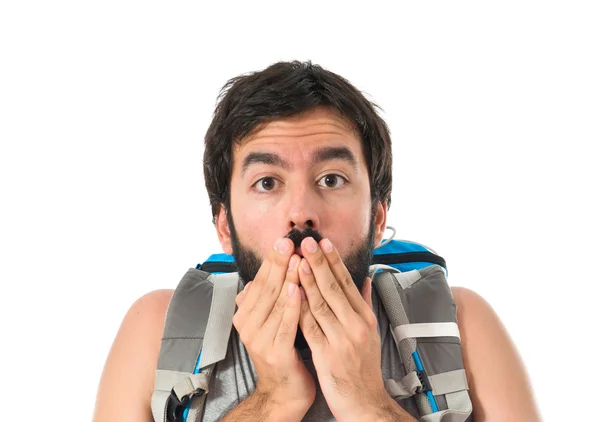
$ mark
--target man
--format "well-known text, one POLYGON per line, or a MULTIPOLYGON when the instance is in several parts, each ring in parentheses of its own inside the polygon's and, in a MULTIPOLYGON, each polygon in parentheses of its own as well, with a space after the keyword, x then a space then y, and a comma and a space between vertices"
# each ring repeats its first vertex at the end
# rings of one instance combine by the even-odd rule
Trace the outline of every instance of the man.
MULTIPOLYGON (((369 101, 345 79, 310 63, 281 62, 262 71, 232 79, 226 85, 205 140, 204 172, 217 233, 224 252, 234 254, 245 289, 238 295, 230 344, 241 344, 236 356, 227 356, 233 362, 248 356, 256 372, 256 382, 244 393, 224 380, 218 389, 227 399, 221 407, 218 397, 207 399, 205 417, 227 421, 260 420, 369 420, 410 421, 417 420, 386 393, 381 368, 391 364, 381 354, 390 338, 380 339, 377 329, 383 317, 376 318, 372 305, 378 301, 367 276, 373 247, 381 242, 386 226, 386 215, 391 202, 391 142, 388 129, 369 101)), ((475 293, 463 288, 453 288, 463 353, 475 421, 535 421, 539 419, 524 367, 502 324, 488 304, 475 293)), ((150 402, 167 307, 173 291, 163 290, 150 293, 135 302, 125 317, 106 362, 98 393, 95 417, 96 422, 117 420, 152 421, 150 402)))

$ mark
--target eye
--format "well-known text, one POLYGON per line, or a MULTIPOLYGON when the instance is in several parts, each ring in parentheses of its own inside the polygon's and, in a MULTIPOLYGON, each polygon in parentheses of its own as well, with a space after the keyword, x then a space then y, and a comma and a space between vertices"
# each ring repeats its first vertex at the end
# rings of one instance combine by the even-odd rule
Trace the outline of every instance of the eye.
POLYGON ((271 177, 264 177, 255 182, 253 186, 255 187, 258 192, 263 193, 268 192, 274 189, 276 186, 278 182, 275 178, 271 177))
POLYGON ((323 176, 319 181, 319 185, 330 188, 339 188, 344 185, 347 181, 346 179, 339 175, 335 174, 330 174, 323 176))

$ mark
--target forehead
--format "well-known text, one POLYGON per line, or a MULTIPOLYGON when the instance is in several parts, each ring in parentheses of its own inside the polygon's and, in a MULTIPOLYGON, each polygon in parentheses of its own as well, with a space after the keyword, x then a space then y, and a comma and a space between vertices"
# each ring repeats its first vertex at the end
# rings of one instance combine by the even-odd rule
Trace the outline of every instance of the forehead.
POLYGON ((359 135, 354 125, 348 120, 335 111, 324 107, 321 107, 295 116, 271 121, 259 126, 234 148, 234 156, 239 156, 258 149, 271 148, 301 147, 306 150, 325 145, 331 146, 344 146, 352 149, 362 162, 362 147, 359 135))

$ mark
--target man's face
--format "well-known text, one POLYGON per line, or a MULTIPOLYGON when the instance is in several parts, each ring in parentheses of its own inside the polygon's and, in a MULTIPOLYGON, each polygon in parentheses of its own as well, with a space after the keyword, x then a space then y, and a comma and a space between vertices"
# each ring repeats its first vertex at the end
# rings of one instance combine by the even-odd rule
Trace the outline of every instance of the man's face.
POLYGON ((368 172, 360 140, 347 121, 328 109, 320 108, 296 117, 269 123, 245 139, 243 143, 234 149, 230 197, 230 215, 221 209, 217 225, 223 250, 234 255, 244 284, 252 280, 277 238, 289 236, 298 247, 296 253, 301 254, 299 247, 302 239, 311 235, 318 241, 323 237, 328 238, 338 250, 359 289, 366 277, 374 244, 380 243, 385 225, 385 208, 380 202, 372 210, 368 172))

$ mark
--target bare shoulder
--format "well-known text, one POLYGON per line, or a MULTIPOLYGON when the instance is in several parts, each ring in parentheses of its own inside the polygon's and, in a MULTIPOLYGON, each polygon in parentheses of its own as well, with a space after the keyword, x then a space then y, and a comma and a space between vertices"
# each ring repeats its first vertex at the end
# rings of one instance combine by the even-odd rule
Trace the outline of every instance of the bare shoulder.
POLYGON ((457 307, 457 314, 463 355, 473 407, 474 422, 489 421, 541 421, 525 367, 513 342, 499 317, 488 302, 474 291, 463 287, 452 287, 452 291, 457 307))
POLYGON ((133 303, 124 317, 107 358, 101 378, 97 395, 94 416, 94 422, 122 420, 152 421, 150 406, 151 397, 154 386, 154 379, 166 314, 174 290, 156 290, 142 296, 133 303))

